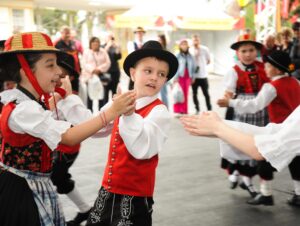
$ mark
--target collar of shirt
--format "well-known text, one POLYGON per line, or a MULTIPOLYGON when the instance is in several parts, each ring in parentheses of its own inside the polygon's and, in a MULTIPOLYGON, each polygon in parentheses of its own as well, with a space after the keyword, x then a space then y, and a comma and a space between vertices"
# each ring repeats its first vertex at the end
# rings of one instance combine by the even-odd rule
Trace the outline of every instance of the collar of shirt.
POLYGON ((22 101, 31 100, 29 97, 19 90, 15 88, 14 89, 8 90, 6 90, 0 93, 1 102, 4 104, 6 104, 10 102, 16 101, 17 103, 21 103, 22 101))
POLYGON ((143 97, 136 100, 136 110, 138 110, 153 102, 156 98, 157 100, 158 94, 157 94, 153 96, 151 96, 143 97))
POLYGON ((271 81, 274 81, 284 77, 288 77, 288 75, 278 75, 273 77, 272 76, 271 81))

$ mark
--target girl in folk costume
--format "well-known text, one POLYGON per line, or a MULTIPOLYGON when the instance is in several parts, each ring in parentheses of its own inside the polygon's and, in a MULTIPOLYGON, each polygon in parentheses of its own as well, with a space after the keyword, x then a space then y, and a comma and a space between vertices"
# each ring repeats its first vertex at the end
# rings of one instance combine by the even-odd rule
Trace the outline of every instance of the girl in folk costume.
POLYGON ((167 80, 173 77, 177 70, 178 66, 178 62, 175 56, 171 53, 163 49, 159 42, 155 41, 149 41, 144 44, 142 48, 129 54, 125 60, 123 67, 126 73, 134 82, 134 89, 137 95, 136 109, 116 119, 113 126, 107 163, 101 187, 93 208, 88 219, 87 225, 108 226, 128 225, 135 226, 152 226, 152 214, 153 196, 155 180, 155 173, 158 162, 158 155, 167 138, 167 133, 169 129, 171 121, 171 116, 166 107, 158 98, 160 90, 167 80))
MULTIPOLYGON (((256 59, 258 50, 262 49, 262 44, 253 40, 249 34, 240 36, 238 41, 232 44, 231 48, 236 51, 239 60, 233 68, 228 71, 224 78, 225 88, 225 97, 230 98, 242 99, 242 100, 255 98, 264 83, 269 82, 269 80, 266 76, 263 63, 257 61, 256 59)), ((238 183, 238 176, 239 174, 243 175, 240 187, 247 190, 253 198, 257 194, 252 184, 252 177, 256 174, 257 162, 253 160, 247 161, 234 161, 223 159, 221 167, 227 169, 230 175, 229 178, 232 184, 231 188, 235 188, 238 183)), ((233 120, 247 123, 259 126, 265 126, 268 122, 267 111, 264 109, 254 114, 242 114, 234 113, 233 120)), ((263 177, 269 180, 272 179, 272 168, 265 162, 261 162, 259 165, 260 172, 268 172, 263 177), (261 170, 266 168, 269 170, 261 170)))
POLYGON ((57 55, 65 54, 54 47, 49 37, 43 33, 35 32, 17 34, 8 39, 5 44, 5 50, 0 55, 0 68, 5 68, 7 78, 17 81, 17 88, 0 93, 1 101, 4 105, 2 112, 0 125, 2 136, 1 142, 0 169, 0 203, 5 205, 0 207, 0 225, 6 226, 29 225, 56 226, 65 225, 64 219, 56 193, 50 178, 52 167, 52 151, 61 144, 73 146, 92 135, 120 114, 131 110, 134 106, 135 94, 130 92, 116 98, 110 108, 100 114, 81 124, 73 126, 78 120, 79 116, 87 111, 77 95, 72 95, 71 83, 68 79, 63 80, 64 90, 55 89, 60 92, 51 96, 60 80, 61 71, 56 63, 57 55), (57 116, 63 114, 68 121, 57 120, 57 116), (54 107, 57 102, 57 108, 54 107))
POLYGON ((179 68, 174 77, 173 82, 178 82, 182 89, 184 96, 184 102, 182 103, 175 103, 174 106, 174 113, 185 114, 189 113, 188 112, 188 99, 189 89, 190 85, 194 82, 195 62, 193 57, 189 52, 189 47, 188 42, 185 38, 179 42, 179 52, 176 56, 178 60, 179 64, 179 68))
MULTIPOLYGON (((248 100, 234 99, 236 100, 224 99, 219 101, 221 106, 233 106, 235 111, 241 114, 250 113, 254 113, 268 106, 268 111, 270 122, 275 123, 282 123, 300 104, 300 86, 298 81, 294 78, 288 75, 291 73, 291 60, 288 54, 282 51, 275 51, 264 57, 264 62, 266 62, 265 69, 267 76, 271 79, 271 83, 265 83, 255 99, 248 100)), ((300 208, 300 156, 296 156, 289 165, 289 169, 294 182, 295 194, 288 202, 290 205, 299 206, 300 208)), ((253 204, 262 204, 271 199, 271 196, 264 195, 264 190, 262 190, 260 195, 259 195, 253 200, 253 204)))

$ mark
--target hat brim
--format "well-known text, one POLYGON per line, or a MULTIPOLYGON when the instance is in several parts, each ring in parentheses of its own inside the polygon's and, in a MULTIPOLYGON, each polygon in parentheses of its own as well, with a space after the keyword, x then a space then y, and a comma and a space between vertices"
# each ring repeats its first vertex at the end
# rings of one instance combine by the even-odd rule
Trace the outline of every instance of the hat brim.
POLYGON ((255 46, 256 48, 260 50, 261 48, 262 50, 263 45, 261 43, 254 41, 248 40, 244 40, 246 41, 239 41, 235 43, 234 42, 231 46, 231 49, 235 50, 239 50, 237 49, 242 45, 247 44, 251 44, 255 46))
POLYGON ((123 67, 124 70, 126 74, 130 77, 130 68, 134 67, 138 61, 144 58, 149 57, 154 57, 160 60, 162 60, 168 63, 169 67, 169 72, 166 80, 170 80, 176 73, 178 68, 178 61, 176 57, 171 53, 165 50, 153 49, 140 49, 133 52, 127 56, 124 62, 123 67))
POLYGON ((58 66, 62 67, 68 71, 69 73, 70 71, 70 76, 75 76, 77 78, 79 77, 79 73, 70 65, 65 62, 62 61, 58 61, 57 64, 58 66))
POLYGON ((268 55, 264 55, 263 57, 263 61, 266 62, 270 63, 272 65, 282 71, 290 74, 291 73, 294 71, 290 71, 289 68, 287 68, 280 64, 276 62, 273 58, 268 55))

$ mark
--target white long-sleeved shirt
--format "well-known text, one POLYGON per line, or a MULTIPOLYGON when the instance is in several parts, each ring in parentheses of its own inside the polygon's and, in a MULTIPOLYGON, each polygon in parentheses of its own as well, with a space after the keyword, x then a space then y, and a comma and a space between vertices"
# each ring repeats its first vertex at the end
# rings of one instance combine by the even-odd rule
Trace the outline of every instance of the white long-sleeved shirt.
MULTIPOLYGON (((45 109, 38 103, 30 98, 18 89, 12 89, 0 93, 1 101, 4 104, 14 101, 16 101, 17 105, 11 114, 8 121, 8 125, 11 130, 16 133, 24 134, 28 134, 43 139, 52 151, 55 149, 61 140, 61 135, 67 131, 71 126, 74 123, 81 117, 77 115, 77 119, 75 121, 75 117, 69 119, 70 121, 61 120, 57 120, 57 116, 55 111, 53 112, 45 109)), ((58 115, 69 115, 63 111, 68 111, 75 106, 77 106, 77 110, 81 108, 86 109, 79 98, 74 95, 70 95, 63 100, 59 102, 57 106, 59 113, 58 115), (64 109, 60 109, 59 106, 64 106, 64 109)), ((86 111, 86 115, 81 113, 82 116, 87 117, 92 114, 86 111)))
MULTIPOLYGON (((283 123, 279 124, 271 123, 264 127, 259 127, 244 123, 235 122, 231 121, 226 121, 229 125, 242 131, 250 134, 254 135, 254 139, 255 145, 262 156, 275 168, 280 171, 287 166, 293 159, 295 157, 300 154, 300 106, 298 106, 289 116, 283 123)), ((229 145, 228 143, 222 142, 221 145, 228 149, 226 150, 232 149, 234 155, 230 156, 226 156, 234 160, 240 160, 238 159, 234 159, 236 149, 229 145)))
MULTIPOLYGON (((239 99, 230 99, 229 102, 229 106, 234 108, 237 113, 240 114, 251 113, 255 113, 259 111, 264 109, 266 107, 276 98, 277 94, 276 88, 271 84, 269 83, 265 83, 262 87, 258 94, 255 98, 247 100, 239 99)), ((280 75, 272 78, 271 80, 274 81, 281 78, 286 77, 288 76, 286 75, 280 75)))
MULTIPOLYGON (((162 151, 164 143, 165 143, 168 137, 168 132, 170 128, 171 122, 171 115, 167 109, 165 105, 161 104, 154 107, 148 115, 144 118, 137 113, 127 116, 121 115, 119 122, 119 131, 122 138, 125 144, 127 149, 131 155, 137 159, 149 159, 162 151)), ((153 102, 158 97, 156 95, 149 97, 145 97, 137 99, 136 104, 136 110, 138 110, 153 102)), ((104 110, 112 104, 109 101, 100 111, 104 110)), ((107 132, 113 128, 111 127, 107 129, 106 134, 108 134, 107 132)))

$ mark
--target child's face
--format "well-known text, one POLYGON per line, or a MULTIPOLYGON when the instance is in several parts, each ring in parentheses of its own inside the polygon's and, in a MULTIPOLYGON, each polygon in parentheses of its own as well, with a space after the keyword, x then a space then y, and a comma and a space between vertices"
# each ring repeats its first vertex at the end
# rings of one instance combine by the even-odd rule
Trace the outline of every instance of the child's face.
POLYGON ((250 44, 243 44, 238 48, 237 53, 239 60, 244 64, 248 65, 253 63, 256 59, 257 55, 257 51, 254 45, 250 44))
POLYGON ((271 64, 267 62, 265 64, 265 71, 268 78, 271 78, 275 76, 283 74, 283 72, 282 72, 271 64))
POLYGON ((45 53, 44 55, 43 53, 41 59, 36 62, 35 67, 33 70, 33 72, 35 75, 40 86, 43 90, 45 93, 49 93, 53 92, 55 88, 60 82, 61 69, 59 67, 56 62, 56 54, 52 53, 45 53))
POLYGON ((137 94, 137 98, 149 96, 153 96, 159 92, 161 88, 167 80, 167 76, 169 71, 169 65, 164 61, 159 60, 154 57, 148 57, 141 59, 134 68, 130 68, 130 72, 131 78, 134 82, 134 89, 136 90, 137 94))

